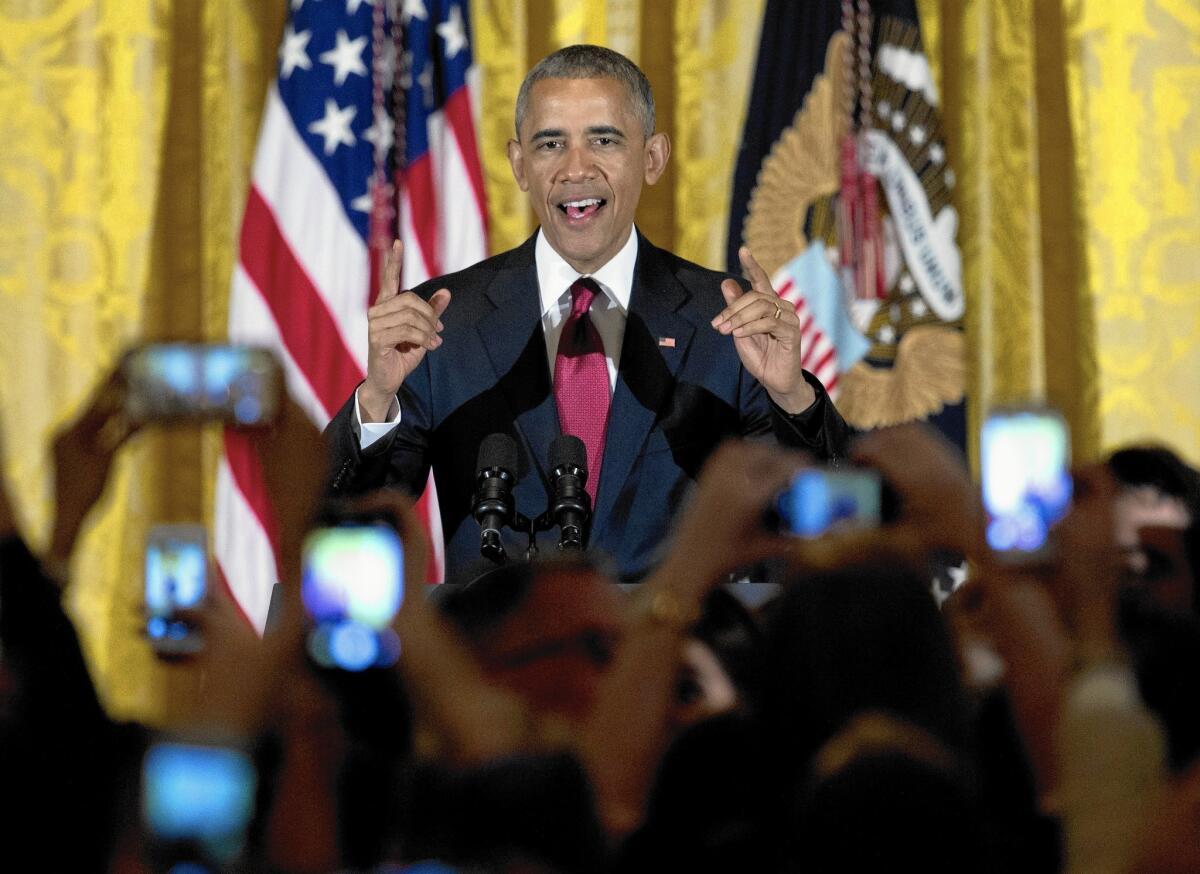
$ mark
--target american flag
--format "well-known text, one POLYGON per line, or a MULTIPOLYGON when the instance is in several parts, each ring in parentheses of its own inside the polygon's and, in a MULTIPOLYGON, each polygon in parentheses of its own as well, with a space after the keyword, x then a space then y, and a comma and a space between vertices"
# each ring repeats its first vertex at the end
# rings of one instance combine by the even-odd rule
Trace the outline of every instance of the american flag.
MULTIPOLYGON (((290 392, 322 428, 364 377, 367 359, 367 308, 377 292, 379 255, 398 231, 405 243, 404 284, 408 288, 430 277, 466 266, 486 256, 486 212, 470 82, 474 79, 467 0, 289 0, 290 12, 280 49, 277 77, 268 94, 242 227, 230 298, 229 339, 271 347, 281 360, 290 392)), ((263 629, 272 588, 277 579, 275 530, 261 472, 251 446, 237 432, 227 431, 216 483, 214 550, 219 570, 249 622, 263 629)), ((420 505, 434 546, 431 579, 442 577, 442 538, 435 491, 429 487, 420 505)))

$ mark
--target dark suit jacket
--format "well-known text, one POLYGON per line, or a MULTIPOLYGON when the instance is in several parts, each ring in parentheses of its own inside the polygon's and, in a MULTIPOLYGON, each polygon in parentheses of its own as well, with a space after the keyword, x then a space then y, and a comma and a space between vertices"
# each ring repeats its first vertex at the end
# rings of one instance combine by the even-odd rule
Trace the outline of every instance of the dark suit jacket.
MULTIPOLYGON (((771 403, 764 388, 744 370, 731 339, 714 331, 709 321, 726 306, 718 286, 727 275, 710 271, 657 248, 641 237, 589 543, 613 558, 622 577, 637 577, 651 565, 672 517, 710 452, 726 437, 774 435, 783 444, 806 449, 822 460, 840 456, 846 440, 847 427, 815 377, 808 377, 818 394, 814 407, 798 416, 788 416, 771 403), (665 338, 674 339, 674 347, 659 344, 665 338)), ((397 485, 419 495, 431 465, 436 479, 446 545, 447 579, 454 581, 479 560, 479 529, 470 512, 479 446, 487 435, 501 431, 515 438, 520 455, 515 494, 518 510, 531 518, 544 512, 552 493, 547 467, 548 448, 560 430, 541 324, 534 237, 520 247, 414 289, 426 299, 440 287, 450 288, 454 298, 442 318, 444 344, 424 358, 400 389, 401 423, 386 437, 362 451, 354 422, 354 400, 351 396, 326 430, 333 457, 331 493, 347 496, 384 485, 397 485)), ((514 536, 505 541, 511 557, 522 555, 525 543, 514 536)), ((543 553, 554 550, 555 537, 539 541, 543 553)))

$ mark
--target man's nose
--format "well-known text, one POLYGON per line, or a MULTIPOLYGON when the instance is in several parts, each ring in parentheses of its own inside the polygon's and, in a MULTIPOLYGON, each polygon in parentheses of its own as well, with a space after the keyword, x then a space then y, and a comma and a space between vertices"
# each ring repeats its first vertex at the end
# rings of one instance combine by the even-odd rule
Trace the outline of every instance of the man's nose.
POLYGON ((576 182, 591 179, 595 173, 595 165, 586 149, 580 146, 572 146, 565 150, 564 159, 560 169, 560 178, 566 181, 576 182))

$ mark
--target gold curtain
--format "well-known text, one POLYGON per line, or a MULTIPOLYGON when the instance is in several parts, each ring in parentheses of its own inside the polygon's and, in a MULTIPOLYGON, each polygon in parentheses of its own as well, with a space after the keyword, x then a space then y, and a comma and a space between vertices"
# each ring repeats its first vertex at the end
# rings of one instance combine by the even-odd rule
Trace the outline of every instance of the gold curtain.
POLYGON ((1076 455, 1085 460, 1122 443, 1147 439, 1171 444, 1194 463, 1200 460, 1200 104, 1200 6, 1193 0, 1145 0, 1135 3, 1096 3, 1083 0, 922 0, 919 4, 929 51, 942 84, 952 157, 957 173, 972 372, 971 394, 973 426, 989 403, 1042 398, 1064 410, 1072 426, 1076 455))
MULTIPOLYGON (((959 195, 974 415, 990 402, 1041 396, 1067 410, 1081 458, 1136 436, 1156 436, 1200 461, 1200 106, 1200 13, 1194 0, 1094 3, 1077 0, 919 0, 927 46, 940 78, 959 195)), ((0 427, 5 475, 35 546, 44 542, 50 524, 48 438, 79 406, 125 345, 143 337, 223 337, 232 261, 263 98, 273 70, 287 3, 232 0, 0 0, 0 352, 0 427)), ((670 173, 644 196, 639 222, 654 241, 708 266, 722 266, 731 172, 745 110, 764 0, 485 0, 472 6, 476 58, 481 67, 481 136, 493 251, 519 244, 534 227, 504 157, 517 87, 528 66, 556 47, 583 39, 607 44, 638 60, 655 84, 660 128, 674 141, 670 173)), ((150 523, 207 518, 217 448, 214 434, 143 434, 124 454, 104 503, 81 545, 71 606, 107 705, 118 715, 168 723, 178 717, 193 675, 157 664, 138 635, 142 541, 150 523)))
MULTIPOLYGON (((215 338, 224 335, 229 279, 261 108, 282 28, 285 4, 214 0, 124 0, 0 0, 0 295, 5 315, 0 322, 0 413, 5 477, 34 546, 45 544, 51 515, 49 440, 57 426, 72 416, 127 345, 142 338, 215 338)), ((204 520, 216 450, 215 436, 180 433, 141 434, 123 453, 104 501, 81 541, 68 608, 77 620, 86 653, 107 705, 114 714, 162 723, 177 718, 195 676, 186 668, 169 668, 155 661, 139 635, 142 543, 149 524, 204 520)))

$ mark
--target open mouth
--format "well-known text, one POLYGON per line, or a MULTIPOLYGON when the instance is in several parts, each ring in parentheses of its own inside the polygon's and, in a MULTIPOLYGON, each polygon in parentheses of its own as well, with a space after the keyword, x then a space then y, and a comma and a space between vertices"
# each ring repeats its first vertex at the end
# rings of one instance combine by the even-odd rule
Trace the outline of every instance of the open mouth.
POLYGON ((601 198, 592 197, 569 201, 558 204, 558 208, 564 212, 570 221, 582 221, 592 216, 606 205, 607 201, 601 198))

